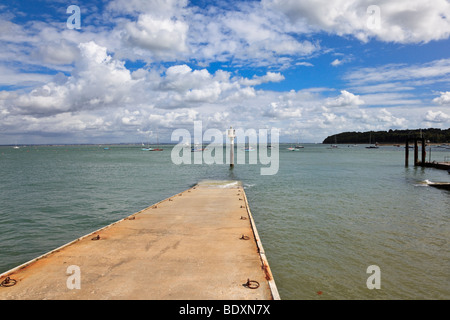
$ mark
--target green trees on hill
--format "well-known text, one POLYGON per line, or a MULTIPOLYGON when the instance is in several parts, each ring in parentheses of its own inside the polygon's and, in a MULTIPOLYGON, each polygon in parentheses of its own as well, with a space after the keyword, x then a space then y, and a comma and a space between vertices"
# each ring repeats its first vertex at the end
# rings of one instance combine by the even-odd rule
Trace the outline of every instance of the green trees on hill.
POLYGON ((380 131, 358 132, 345 132, 330 136, 327 137, 322 144, 347 143, 357 144, 380 143, 404 143, 408 137, 411 138, 420 137, 422 132, 424 138, 432 143, 450 143, 450 129, 442 129, 430 128, 428 129, 398 130, 380 131))

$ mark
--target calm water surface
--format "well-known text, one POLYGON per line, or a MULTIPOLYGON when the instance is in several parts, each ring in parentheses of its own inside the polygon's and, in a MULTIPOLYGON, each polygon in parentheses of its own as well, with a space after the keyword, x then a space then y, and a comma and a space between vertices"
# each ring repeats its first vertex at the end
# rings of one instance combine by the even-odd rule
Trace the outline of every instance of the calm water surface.
MULTIPOLYGON (((286 150, 287 146, 280 145, 280 170, 275 176, 260 176, 260 165, 237 165, 231 172, 227 165, 173 165, 170 156, 171 146, 164 146, 164 152, 145 152, 134 146, 111 146, 108 151, 98 146, 32 146, 15 149, 11 147, 0 147, 0 273, 8 270, 70 241, 129 215, 206 179, 236 179, 243 182, 252 212, 282 299, 450 299, 450 250, 450 192, 426 186, 423 181, 450 181, 450 175, 444 170, 404 167, 404 148, 382 147, 375 149, 341 146, 337 149, 330 149, 325 145, 307 145, 299 153, 286 150), (381 290, 369 290, 366 285, 367 269, 371 265, 378 265, 381 271, 381 290)), ((450 150, 432 149, 432 160, 442 161, 450 155, 450 150)))

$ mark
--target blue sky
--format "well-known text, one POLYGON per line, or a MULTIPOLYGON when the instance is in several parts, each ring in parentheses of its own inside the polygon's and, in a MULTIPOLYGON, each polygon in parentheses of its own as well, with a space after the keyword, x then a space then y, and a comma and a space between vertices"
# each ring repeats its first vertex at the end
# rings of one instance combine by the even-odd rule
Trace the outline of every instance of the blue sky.
POLYGON ((0 3, 0 144, 65 143, 106 143, 143 141, 158 132, 160 141, 169 141, 174 129, 184 128, 192 131, 194 121, 202 121, 204 130, 211 128, 224 130, 230 126, 245 129, 279 128, 282 141, 321 142, 326 136, 345 131, 356 131, 450 127, 450 2, 446 0, 425 1, 313 0, 209 1, 167 0, 137 0, 57 1, 38 0, 34 1, 4 1, 0 3), (66 23, 71 14, 65 12, 70 4, 80 7, 80 29, 70 29, 66 23))

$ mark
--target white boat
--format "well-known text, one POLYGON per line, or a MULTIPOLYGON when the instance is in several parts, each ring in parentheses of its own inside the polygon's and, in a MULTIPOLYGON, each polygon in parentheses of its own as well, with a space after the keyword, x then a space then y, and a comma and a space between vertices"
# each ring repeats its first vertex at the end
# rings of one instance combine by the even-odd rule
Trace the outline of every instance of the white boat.
MULTIPOLYGON (((144 143, 142 143, 142 147, 141 150, 144 151, 163 151, 163 149, 159 148, 151 148, 148 142, 147 147, 145 147, 144 143)), ((159 144, 158 137, 157 139, 157 144, 159 144)))
POLYGON ((299 150, 304 148, 305 147, 299 144, 299 139, 297 139, 297 145, 296 143, 295 147, 292 147, 288 148, 288 150, 293 151, 301 151, 299 150))
POLYGON ((337 137, 336 135, 334 136, 335 144, 329 145, 331 146, 327 149, 334 149, 338 148, 337 141, 337 137))
MULTIPOLYGON (((374 145, 370 145, 365 148, 369 149, 377 149, 379 148, 376 144, 374 145)), ((369 139, 369 144, 371 144, 371 133, 369 139)))
POLYGON ((198 143, 197 142, 194 146, 194 147, 191 148, 191 152, 201 152, 205 150, 205 148, 203 148, 203 146, 198 143))
POLYGON ((298 145, 298 146, 287 148, 288 150, 293 151, 299 151, 305 147, 301 146, 298 145))

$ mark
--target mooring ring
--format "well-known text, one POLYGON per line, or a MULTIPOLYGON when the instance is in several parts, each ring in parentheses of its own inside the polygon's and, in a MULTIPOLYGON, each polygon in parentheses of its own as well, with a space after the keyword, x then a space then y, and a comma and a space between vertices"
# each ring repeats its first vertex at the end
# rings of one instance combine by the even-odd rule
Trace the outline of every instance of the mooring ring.
POLYGON ((251 289, 255 289, 259 288, 260 285, 258 281, 248 279, 246 284, 244 285, 248 288, 251 289))
POLYGON ((6 287, 10 287, 15 285, 18 282, 14 279, 9 278, 11 277, 6 277, 0 284, 0 286, 6 287))

